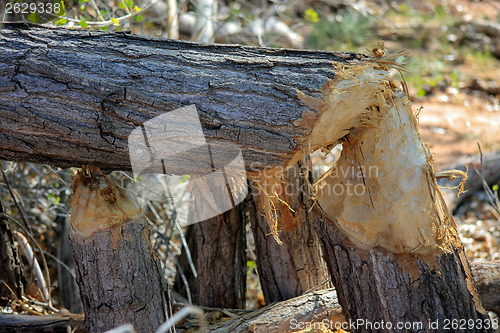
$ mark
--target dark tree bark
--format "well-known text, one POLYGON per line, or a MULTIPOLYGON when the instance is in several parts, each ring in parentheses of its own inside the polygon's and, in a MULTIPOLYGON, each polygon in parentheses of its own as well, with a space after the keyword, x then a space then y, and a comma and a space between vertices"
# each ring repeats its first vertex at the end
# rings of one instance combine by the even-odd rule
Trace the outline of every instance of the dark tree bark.
POLYGON ((252 188, 255 199, 251 211, 251 223, 255 242, 257 258, 257 268, 266 304, 277 302, 299 296, 308 290, 317 286, 323 289, 333 286, 328 282, 329 274, 322 256, 319 239, 311 224, 309 192, 308 172, 302 162, 298 162, 296 165, 287 170, 285 179, 264 190, 257 185, 258 179, 253 180, 252 188), (277 239, 273 237, 272 218, 277 222, 277 239), (273 207, 268 206, 271 200, 273 207))
MULTIPOLYGON (((244 203, 215 217, 189 226, 185 235, 194 265, 197 272, 197 278, 193 274, 185 250, 180 257, 180 264, 187 279, 194 304, 211 307, 241 309, 245 308, 246 294, 246 257, 245 234, 245 223, 248 219, 245 215, 244 203)), ((178 289, 185 292, 185 286, 177 273, 176 284, 178 289)))
POLYGON ((124 190, 115 185, 97 169, 84 169, 75 176, 72 200, 72 220, 70 236, 77 270, 77 282, 79 286, 85 314, 86 327, 92 332, 103 332, 126 323, 131 323, 138 332, 154 332, 169 316, 171 307, 168 289, 163 279, 160 264, 152 248, 147 225, 144 218, 140 216, 140 208, 134 198, 124 190))
POLYGON ((205 45, 180 41, 168 41, 122 33, 111 33, 58 29, 18 24, 5 24, 0 36, 0 119, 0 158, 53 164, 61 167, 80 166, 90 161, 101 169, 116 170, 131 170, 127 139, 132 130, 152 118, 183 106, 196 104, 207 140, 214 139, 219 141, 235 143, 241 148, 247 166, 265 166, 285 161, 293 155, 295 147, 294 136, 304 135, 309 129, 293 124, 308 107, 297 98, 297 89, 317 97, 322 84, 336 75, 332 63, 345 64, 361 56, 351 53, 286 50, 227 45, 205 45))
MULTIPOLYGON (((75 269, 75 264, 72 255, 72 251, 69 236, 69 232, 71 224, 70 217, 64 215, 62 211, 60 210, 55 221, 57 226, 57 235, 59 239, 57 249, 57 256, 60 261, 66 265, 66 267, 58 263, 58 295, 62 305, 72 313, 83 313, 83 308, 77 284, 75 278, 68 269, 69 268, 73 273, 75 269)), ((64 205, 67 201, 67 197, 64 191, 60 195, 61 203, 64 205)))
MULTIPOLYGON (((26 282, 22 262, 14 242, 14 237, 6 219, 0 215, 0 267, 2 267, 0 270, 0 305, 4 304, 5 300, 10 299, 14 296, 21 299, 24 294, 24 289, 26 282), (15 295, 11 295, 13 291, 15 295)), ((3 214, 3 208, 0 202, 0 214, 3 214)))
POLYGON ((278 333, 286 333, 297 330, 301 324, 304 328, 307 323, 314 324, 315 322, 318 328, 322 322, 331 327, 337 325, 338 327, 345 322, 341 307, 338 303, 335 290, 330 289, 312 292, 287 300, 281 302, 268 305, 264 308, 253 311, 249 313, 243 314, 236 318, 225 321, 209 327, 209 331, 213 333, 265 333, 269 332, 278 333))
POLYGON ((498 315, 500 315, 500 260, 491 262, 471 264, 477 290, 481 296, 484 306, 487 310, 495 312, 498 315))
POLYGON ((328 264, 346 319, 353 321, 360 319, 366 321, 353 332, 472 332, 493 332, 492 324, 479 299, 466 283, 470 271, 463 249, 453 249, 453 252, 436 257, 436 267, 430 267, 424 259, 409 255, 394 255, 382 249, 376 249, 368 251, 357 249, 347 242, 329 219, 316 221, 316 229, 324 245, 325 259, 328 264), (392 324, 394 329, 374 329, 366 325, 383 322, 392 324), (396 329, 397 322, 419 325, 396 329), (470 327, 459 321, 465 318, 475 321, 470 327), (455 321, 461 329, 451 326, 455 321), (437 323, 437 326, 429 326, 437 323))

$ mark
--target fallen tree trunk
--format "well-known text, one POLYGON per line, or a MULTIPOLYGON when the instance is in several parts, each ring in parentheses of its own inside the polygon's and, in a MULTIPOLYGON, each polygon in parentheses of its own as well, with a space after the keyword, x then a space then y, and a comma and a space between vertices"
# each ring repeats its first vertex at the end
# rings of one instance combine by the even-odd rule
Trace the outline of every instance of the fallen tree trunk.
POLYGON ((138 332, 153 332, 170 316, 170 297, 161 272, 160 264, 152 248, 147 225, 144 218, 140 216, 141 208, 132 196, 124 190, 115 185, 96 168, 84 168, 74 179, 74 192, 71 200, 72 214, 70 236, 76 267, 76 274, 84 309, 86 326, 92 332, 103 332, 127 323, 132 324, 138 332))
MULTIPOLYGON (((348 328, 341 308, 338 302, 336 293, 334 289, 306 293, 293 299, 269 305, 261 309, 238 315, 221 323, 215 324, 209 327, 210 331, 221 332, 288 332, 299 325, 304 328, 308 325, 314 325, 319 328, 322 321, 326 325, 348 328)), ((61 314, 40 316, 9 314, 0 314, 0 327, 7 332, 67 332, 67 327, 76 328, 77 333, 87 332, 84 323, 83 315, 61 314)), ((500 306, 500 261, 470 264, 475 277, 477 287, 486 309, 490 311, 498 311, 500 306)))
POLYGON ((473 264, 471 266, 475 281, 476 286, 483 302, 485 309, 495 312, 498 315, 500 315, 500 260, 497 261, 473 264))
MULTIPOLYGON (((286 50, 227 45, 205 45, 180 41, 168 41, 122 33, 93 32, 50 28, 20 24, 5 24, 0 33, 0 145, 0 158, 53 164, 62 167, 79 166, 90 162, 104 170, 131 170, 127 139, 132 130, 152 118, 183 106, 196 104, 206 139, 235 143, 241 148, 247 166, 255 168, 283 162, 292 156, 296 145, 294 137, 304 135, 308 127, 294 125, 294 121, 301 118, 303 111, 311 110, 297 98, 297 89, 319 98, 319 88, 336 74, 331 62, 345 64, 361 56, 351 53, 286 50)), ((173 165, 169 171, 176 171, 173 165)))
POLYGON ((0 327, 2 332, 9 333, 42 333, 46 332, 57 333, 65 333, 69 332, 80 333, 87 333, 88 331, 85 327, 83 314, 58 314, 38 316, 17 314, 0 314, 0 327))
POLYGON ((279 333, 284 333, 313 327, 307 325, 317 325, 313 328, 319 328, 322 322, 326 325, 342 327, 342 323, 345 323, 345 319, 342 313, 342 309, 338 303, 335 290, 331 289, 327 289, 310 293, 277 303, 271 304, 261 309, 253 311, 230 320, 209 327, 209 332, 216 333, 223 333, 227 332, 240 333, 266 333, 270 332, 279 333))

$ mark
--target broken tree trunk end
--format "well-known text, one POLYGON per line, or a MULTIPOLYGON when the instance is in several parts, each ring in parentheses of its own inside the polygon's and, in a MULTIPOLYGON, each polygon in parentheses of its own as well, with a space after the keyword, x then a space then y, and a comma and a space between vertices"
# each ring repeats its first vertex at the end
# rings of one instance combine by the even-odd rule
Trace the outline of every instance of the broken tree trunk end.
MULTIPOLYGON (((318 108, 321 112, 320 120, 315 124, 309 139, 313 149, 318 145, 332 144, 331 140, 342 137, 343 149, 338 161, 314 186, 315 197, 324 214, 316 220, 315 227, 322 241, 326 260, 347 319, 352 320, 362 319, 366 324, 357 326, 356 332, 372 332, 373 328, 368 323, 391 323, 396 332, 443 332, 454 323, 469 320, 464 332, 491 332, 493 326, 479 298, 465 253, 457 232, 455 222, 445 203, 436 181, 428 148, 421 143, 410 101, 388 76, 387 60, 382 57, 376 65, 348 69, 324 88, 325 95, 318 108), (322 124, 321 115, 337 126, 322 124), (415 326, 397 327, 398 323, 415 326)), ((383 332, 392 330, 386 326, 383 332)))
POLYGON ((91 332, 103 332, 126 323, 132 323, 136 330, 143 332, 153 332, 167 319, 170 309, 170 297, 162 275, 160 264, 152 248, 149 236, 149 230, 141 213, 141 208, 131 194, 117 186, 98 169, 85 167, 75 176, 73 196, 71 200, 72 214, 70 236, 76 267, 76 275, 84 308, 86 325, 91 332))

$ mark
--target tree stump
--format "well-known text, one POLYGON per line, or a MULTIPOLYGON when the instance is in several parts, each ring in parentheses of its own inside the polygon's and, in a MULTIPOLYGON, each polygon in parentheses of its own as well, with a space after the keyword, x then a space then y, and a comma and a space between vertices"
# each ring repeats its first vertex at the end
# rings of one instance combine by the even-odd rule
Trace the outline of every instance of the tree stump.
POLYGON ((126 323, 132 323, 136 330, 142 332, 154 332, 169 316, 170 307, 168 289, 163 279, 159 261, 153 251, 149 236, 149 230, 141 214, 141 209, 133 197, 123 189, 117 186, 98 169, 85 167, 75 176, 73 195, 71 199, 72 213, 70 236, 76 267, 76 273, 85 315, 86 327, 92 332, 103 332, 126 323))

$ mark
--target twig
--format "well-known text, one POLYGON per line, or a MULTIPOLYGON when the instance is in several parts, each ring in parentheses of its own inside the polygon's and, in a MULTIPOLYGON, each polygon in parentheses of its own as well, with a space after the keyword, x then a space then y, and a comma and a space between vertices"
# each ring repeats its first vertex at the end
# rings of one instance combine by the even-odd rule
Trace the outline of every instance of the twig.
MULTIPOLYGON (((485 179, 482 170, 480 173, 477 169, 475 165, 474 164, 474 169, 476 173, 480 176, 484 190, 487 195, 490 204, 499 215, 500 213, 500 203, 498 199, 491 190, 485 179)), ((480 163, 482 169, 483 167, 483 156, 481 147, 479 143, 478 142, 478 147, 480 155, 480 163)))
POLYGON ((73 272, 69 266, 68 266, 63 262, 55 256, 48 252, 44 250, 43 252, 56 262, 56 263, 60 265, 68 271, 75 280, 76 278, 75 273, 73 272))
POLYGON ((159 327, 155 333, 165 333, 175 326, 175 324, 187 316, 192 314, 198 316, 199 320, 200 328, 199 332, 206 332, 206 327, 205 314, 202 308, 192 305, 188 305, 176 313, 159 327))
POLYGON ((329 282, 330 280, 331 282, 331 278, 329 278, 320 283, 314 286, 303 293, 304 294, 306 294, 315 290, 321 286, 329 282))
MULTIPOLYGON (((204 310, 209 311, 218 311, 222 312, 226 311, 228 312, 245 313, 249 313, 257 310, 255 309, 248 310, 244 309, 238 309, 222 308, 203 306, 197 305, 204 310)), ((177 307, 184 307, 190 305, 180 302, 174 302, 172 305, 172 306, 177 307)))
MULTIPOLYGON (((18 225, 32 241, 36 246, 41 255, 42 261, 44 268, 45 272, 45 280, 47 285, 49 286, 51 285, 49 272, 48 267, 43 251, 38 243, 34 238, 30 232, 18 221, 5 213, 0 213, 0 216, 2 216, 12 221, 18 225)), ((48 305, 52 308, 51 298, 49 297, 48 301, 48 305)), ((55 308, 53 310, 57 311, 55 308)))
POLYGON ((14 229, 13 233, 20 248, 25 257, 27 258, 29 263, 33 268, 37 281, 42 292, 43 299, 47 302, 50 298, 50 293, 45 281, 44 277, 37 259, 34 254, 33 250, 25 236, 14 229))
POLYGON ((31 228, 29 225, 27 221, 27 218, 24 211, 21 207, 14 194, 8 178, 5 173, 1 164, 0 165, 0 170, 5 180, 7 187, 12 198, 14 202, 20 213, 22 219, 26 227, 28 227, 30 230, 31 232, 31 228))

